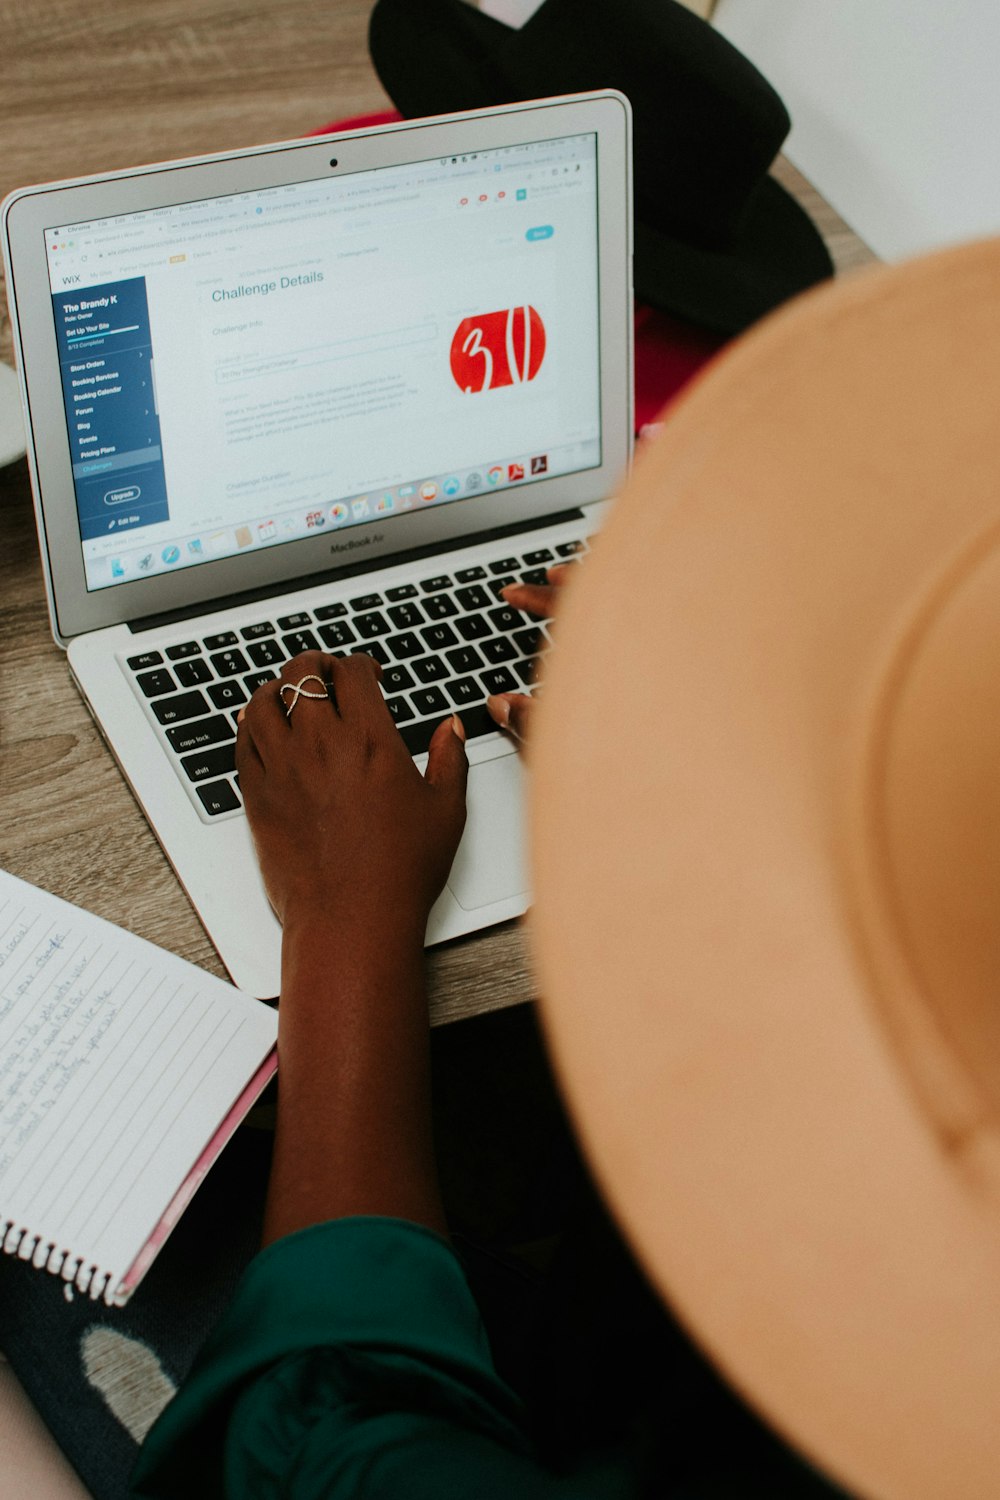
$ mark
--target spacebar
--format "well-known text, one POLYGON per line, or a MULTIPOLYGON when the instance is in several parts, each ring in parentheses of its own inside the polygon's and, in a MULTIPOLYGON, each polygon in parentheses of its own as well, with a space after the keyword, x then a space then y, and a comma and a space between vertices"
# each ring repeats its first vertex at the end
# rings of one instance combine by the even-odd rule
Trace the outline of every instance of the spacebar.
MULTIPOLYGON (((399 732, 411 754, 415 756, 427 751, 433 733, 442 721, 438 718, 423 721, 416 724, 404 724, 399 726, 399 732)), ((484 704, 479 704, 457 712, 465 728, 467 741, 499 729, 490 715, 484 704)))

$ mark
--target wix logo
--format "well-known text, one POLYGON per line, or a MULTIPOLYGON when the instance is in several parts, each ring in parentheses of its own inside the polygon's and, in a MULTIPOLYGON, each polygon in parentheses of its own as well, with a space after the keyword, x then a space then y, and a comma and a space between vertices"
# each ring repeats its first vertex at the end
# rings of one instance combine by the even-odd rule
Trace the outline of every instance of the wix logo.
POLYGON ((61 278, 62 286, 68 286, 74 284, 79 284, 81 280, 81 275, 77 274, 78 275, 65 276, 61 278))

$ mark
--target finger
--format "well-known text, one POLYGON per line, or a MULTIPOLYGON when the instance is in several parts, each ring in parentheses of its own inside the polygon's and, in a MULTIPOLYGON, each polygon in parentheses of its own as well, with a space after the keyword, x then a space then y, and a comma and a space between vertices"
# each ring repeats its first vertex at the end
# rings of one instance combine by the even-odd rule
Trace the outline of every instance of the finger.
POLYGON ((425 777, 426 782, 464 808, 468 773, 468 761, 465 742, 465 730, 460 717, 456 713, 438 725, 430 741, 425 777))
POLYGON ((519 743, 524 743, 527 738, 533 704, 529 695, 514 693, 488 696, 486 704, 488 711, 496 723, 513 737, 519 743))
POLYGON ((360 651, 348 657, 335 659, 331 668, 333 690, 340 717, 346 722, 381 725, 383 718, 391 724, 391 716, 385 706, 385 701, 378 685, 382 672, 380 664, 367 654, 360 651))
POLYGON ((287 747, 287 736, 290 728, 279 694, 281 680, 276 678, 259 685, 250 700, 240 711, 237 734, 237 766, 241 775, 240 756, 248 757, 248 748, 251 744, 257 760, 265 767, 274 754, 284 754, 287 747))
POLYGON ((532 584, 518 583, 507 585, 501 592, 501 597, 513 606, 541 618, 550 618, 556 610, 560 591, 570 576, 574 565, 557 564, 547 570, 548 584, 532 584))
POLYGON ((263 772, 263 761, 255 740, 251 724, 247 719, 247 705, 239 710, 236 726, 237 732, 235 751, 236 768, 240 778, 241 784, 245 786, 248 779, 252 781, 263 772))
POLYGON ((556 601, 556 589, 550 585, 528 584, 519 583, 508 585, 501 590, 501 598, 513 607, 540 618, 550 618, 554 612, 556 601))
POLYGON ((335 659, 323 652, 314 650, 301 653, 284 663, 281 668, 277 691, 289 727, 298 727, 307 720, 311 720, 315 728, 317 709, 325 717, 320 721, 326 723, 331 706, 336 712, 337 706, 335 693, 332 689, 335 659))

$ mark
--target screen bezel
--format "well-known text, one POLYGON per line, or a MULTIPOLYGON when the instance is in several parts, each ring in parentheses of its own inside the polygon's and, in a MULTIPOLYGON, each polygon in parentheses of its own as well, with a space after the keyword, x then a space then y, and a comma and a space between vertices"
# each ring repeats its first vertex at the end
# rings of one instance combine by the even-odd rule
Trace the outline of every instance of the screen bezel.
POLYGON ((9 299, 29 438, 28 452, 53 633, 62 646, 77 634, 273 586, 364 562, 374 568, 383 558, 513 524, 606 498, 623 479, 632 450, 631 118, 627 99, 614 91, 601 92, 355 131, 18 190, 3 204, 3 237, 9 299), (87 591, 44 243, 45 229, 214 197, 449 155, 592 132, 597 143, 601 464, 595 468, 464 499, 460 502, 354 526, 347 535, 327 533, 92 592, 87 591))

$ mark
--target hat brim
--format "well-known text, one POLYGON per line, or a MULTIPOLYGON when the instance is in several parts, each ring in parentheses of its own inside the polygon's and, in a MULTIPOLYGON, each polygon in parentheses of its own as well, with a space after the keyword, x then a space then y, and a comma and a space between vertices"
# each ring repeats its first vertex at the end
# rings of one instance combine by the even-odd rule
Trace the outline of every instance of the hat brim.
POLYGON ((1000 1107, 1000 1042, 995 1021, 1000 873, 1000 426, 1000 241, 857 277, 807 296, 731 347, 680 402, 567 589, 532 751, 533 917, 544 1019, 572 1112, 598 1180, 648 1274, 739 1390, 785 1435, 852 1490, 885 1500, 974 1500, 995 1490, 1000 1467, 1000 1107), (966 576, 980 577, 975 610, 958 609, 966 576), (954 690, 934 688, 943 661, 954 690), (627 640, 606 621, 628 620, 627 640))
MULTIPOLYGON (((637 298, 721 333, 737 333, 798 292, 832 275, 833 265, 821 235, 805 211, 772 177, 761 181, 747 209, 738 233, 723 250, 700 246, 657 229, 637 209, 634 238, 634 273, 637 298)), ((384 88, 404 117, 449 113, 515 102, 523 97, 497 65, 518 33, 461 0, 380 0, 372 12, 369 30, 370 55, 384 88)))

